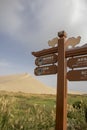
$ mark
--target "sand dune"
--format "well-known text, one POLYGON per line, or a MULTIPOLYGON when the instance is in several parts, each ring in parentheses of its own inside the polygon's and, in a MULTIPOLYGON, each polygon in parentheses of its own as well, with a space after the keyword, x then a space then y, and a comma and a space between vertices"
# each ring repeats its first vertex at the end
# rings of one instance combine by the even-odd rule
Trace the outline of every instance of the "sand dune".
POLYGON ((11 92, 22 92, 26 93, 39 94, 54 94, 56 93, 55 89, 52 88, 45 85, 36 79, 32 76, 26 73, 22 74, 18 74, 5 76, 0 76, 0 90, 3 90, 11 92))
MULTIPOLYGON (((4 76, 0 76, 0 90, 2 90, 10 92, 21 92, 35 94, 56 94, 56 89, 54 89, 45 85, 35 78, 27 73, 23 73, 25 74, 17 74, 4 76)), ((74 91, 68 91, 68 94, 82 95, 85 93, 74 91)))
POLYGON ((75 95, 84 95, 85 93, 84 92, 74 91, 68 91, 68 94, 75 95))

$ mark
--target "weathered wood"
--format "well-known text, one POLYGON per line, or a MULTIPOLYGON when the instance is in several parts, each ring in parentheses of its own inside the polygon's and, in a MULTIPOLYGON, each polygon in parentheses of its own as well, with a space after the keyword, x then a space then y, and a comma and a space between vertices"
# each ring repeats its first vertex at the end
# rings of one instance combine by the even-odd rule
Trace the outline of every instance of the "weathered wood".
POLYGON ((55 65, 49 65, 51 66, 47 66, 39 67, 35 68, 34 73, 36 76, 47 75, 56 74, 57 72, 57 66, 55 65))
POLYGON ((75 47, 77 48, 67 50, 65 56, 66 54, 66 58, 75 56, 86 55, 87 53, 87 46, 85 47, 86 46, 82 47, 75 47))
POLYGON ((87 69, 82 69, 80 70, 72 70, 67 73, 67 79, 70 81, 87 81, 87 69))
POLYGON ((32 54, 33 56, 38 57, 51 54, 56 53, 58 52, 58 48, 56 47, 52 47, 54 48, 44 49, 40 51, 34 52, 32 52, 32 54))
MULTIPOLYGON (((87 53, 87 46, 84 45, 83 47, 77 47, 73 49, 69 49, 65 51, 65 56, 66 58, 76 56, 82 55, 86 55, 87 53)), ((36 57, 38 57, 51 54, 56 53, 60 53, 58 51, 58 47, 52 47, 54 48, 45 49, 40 51, 34 52, 32 52, 32 56, 33 55, 36 57)))
POLYGON ((65 37, 66 38, 67 37, 67 33, 64 31, 60 31, 59 33, 58 31, 58 36, 61 38, 65 37))
POLYGON ((87 67, 87 56, 82 56, 78 57, 70 58, 67 62, 67 66, 70 68, 76 68, 87 67))
POLYGON ((57 62, 57 57, 59 57, 55 54, 49 54, 51 55, 47 55, 36 58, 35 63, 37 66, 49 64, 53 64, 57 62))
POLYGON ((64 38, 60 38, 62 39, 59 39, 58 50, 58 69, 57 84, 57 97, 56 108, 57 106, 56 111, 56 130, 67 130, 67 87, 66 72, 66 64, 65 53, 64 38))

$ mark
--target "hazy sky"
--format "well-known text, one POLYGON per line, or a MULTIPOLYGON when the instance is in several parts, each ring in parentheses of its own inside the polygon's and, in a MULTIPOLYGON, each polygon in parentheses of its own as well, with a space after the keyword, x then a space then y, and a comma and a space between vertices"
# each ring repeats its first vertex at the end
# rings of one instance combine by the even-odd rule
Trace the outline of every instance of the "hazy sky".
MULTIPOLYGON (((87 43, 87 0, 44 0, 0 0, 0 75, 13 74, 18 73, 22 73, 26 72, 32 74, 30 75, 34 75, 33 71, 35 67, 34 62, 35 59, 31 54, 32 51, 36 51, 44 49, 49 48, 48 44, 48 40, 49 40, 57 36, 57 32, 63 30, 67 31, 68 37, 76 37, 80 35, 82 37, 80 45, 87 43)), ((47 76, 35 77, 37 78, 46 84, 50 86, 56 86, 56 75, 54 76, 47 76)), ((73 83, 69 83, 69 89, 76 90, 82 90, 87 91, 87 82, 73 83)))

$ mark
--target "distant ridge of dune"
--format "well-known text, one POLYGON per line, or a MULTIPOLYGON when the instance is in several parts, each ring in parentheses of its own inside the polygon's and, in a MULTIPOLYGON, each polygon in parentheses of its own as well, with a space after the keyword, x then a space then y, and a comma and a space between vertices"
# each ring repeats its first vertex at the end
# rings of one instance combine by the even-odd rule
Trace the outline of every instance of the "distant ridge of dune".
MULTIPOLYGON (((56 94, 56 88, 49 87, 42 83, 34 77, 31 75, 27 73, 23 73, 21 74, 17 74, 2 76, 0 76, 0 91, 16 92, 30 93, 33 94, 56 94)), ((68 94, 79 95, 83 95, 86 94, 78 91, 77 91, 68 91, 68 94)))
POLYGON ((39 81, 29 74, 27 73, 23 73, 25 74, 16 74, 12 75, 0 76, 0 90, 2 90, 10 92, 22 92, 26 93, 39 94, 56 94, 56 90, 52 88, 45 85, 39 81))
POLYGON ((85 93, 84 92, 74 91, 69 91, 68 94, 73 95, 84 95, 85 93))

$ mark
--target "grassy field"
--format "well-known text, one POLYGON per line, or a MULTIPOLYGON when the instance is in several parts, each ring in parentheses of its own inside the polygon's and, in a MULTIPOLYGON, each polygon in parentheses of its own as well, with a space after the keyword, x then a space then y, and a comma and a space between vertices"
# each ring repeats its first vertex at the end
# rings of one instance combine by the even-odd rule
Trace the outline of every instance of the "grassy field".
MULTIPOLYGON (((31 94, 15 93, 0 92, 0 130, 55 130, 55 125, 56 107, 56 97, 53 95, 35 95, 31 94)), ((85 95, 81 96, 73 95, 68 95, 67 114, 67 122, 68 130, 87 130, 87 96, 85 95)))

